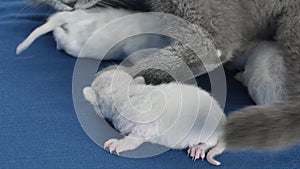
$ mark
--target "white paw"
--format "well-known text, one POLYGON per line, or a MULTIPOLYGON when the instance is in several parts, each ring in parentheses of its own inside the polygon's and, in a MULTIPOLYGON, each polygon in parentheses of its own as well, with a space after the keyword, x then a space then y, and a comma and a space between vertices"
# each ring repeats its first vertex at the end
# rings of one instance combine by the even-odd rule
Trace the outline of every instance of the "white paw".
POLYGON ((126 143, 124 140, 120 139, 122 140, 115 139, 111 139, 106 142, 105 141, 104 148, 109 150, 110 153, 116 152, 115 153, 118 155, 122 152, 130 150, 133 150, 135 147, 133 145, 126 143))
POLYGON ((206 153, 210 147, 204 144, 200 144, 200 145, 192 147, 188 149, 188 157, 189 155, 192 159, 193 160, 195 161, 201 158, 203 160, 204 160, 206 153))

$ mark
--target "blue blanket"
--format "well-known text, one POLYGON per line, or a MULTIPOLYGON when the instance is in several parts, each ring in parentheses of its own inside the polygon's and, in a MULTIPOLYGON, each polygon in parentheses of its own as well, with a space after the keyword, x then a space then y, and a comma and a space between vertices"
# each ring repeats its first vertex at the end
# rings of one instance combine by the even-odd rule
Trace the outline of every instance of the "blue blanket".
MULTIPOLYGON (((194 162, 186 155, 186 151, 179 151, 171 150, 160 155, 149 158, 137 159, 117 157, 100 148, 86 135, 77 119, 72 100, 72 76, 76 59, 56 50, 55 42, 51 34, 42 37, 20 56, 15 56, 15 48, 32 30, 43 23, 49 14, 55 12, 48 7, 44 6, 35 8, 28 6, 27 2, 18 0, 0 0, 0 81, 1 85, 0 92, 0 116, 0 169, 7 169, 92 169, 110 169, 114 168, 135 169, 142 169, 153 168, 158 169, 177 168, 186 169, 215 168, 205 161, 198 161, 194 162)), ((279 153, 270 152, 262 153, 247 152, 237 153, 227 152, 217 158, 222 162, 221 168, 236 169, 245 168, 300 168, 299 158, 300 154, 300 148, 296 147, 279 153)), ((228 96, 225 111, 227 113, 252 104, 245 88, 233 79, 234 72, 227 72, 228 96)), ((199 78, 199 84, 205 88, 209 88, 207 76, 199 78)), ((105 67, 113 63, 108 62, 101 65, 105 67)))

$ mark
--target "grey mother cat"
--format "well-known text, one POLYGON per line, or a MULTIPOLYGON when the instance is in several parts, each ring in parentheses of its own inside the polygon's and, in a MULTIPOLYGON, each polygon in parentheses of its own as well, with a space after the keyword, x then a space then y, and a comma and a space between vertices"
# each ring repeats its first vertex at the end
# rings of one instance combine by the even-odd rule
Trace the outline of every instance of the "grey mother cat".
MULTIPOLYGON (((202 27, 206 32, 202 37, 209 37, 216 49, 220 49, 224 55, 220 58, 224 63, 232 59, 236 56, 236 52, 245 49, 254 41, 269 39, 276 40, 283 52, 284 62, 287 69, 286 76, 284 84, 288 95, 287 99, 269 106, 255 106, 246 108, 233 113, 229 117, 225 129, 224 139, 228 148, 237 150, 252 149, 256 150, 269 149, 282 149, 299 143, 300 139, 300 60, 300 0, 208 0, 146 0, 145 4, 149 7, 151 11, 168 13, 179 16, 186 20, 202 27)), ((153 54, 151 58, 131 68, 131 72, 137 72, 153 65, 160 65, 161 70, 153 69, 142 71, 138 74, 144 76, 147 82, 154 83, 159 83, 173 80, 171 76, 162 71, 175 68, 179 71, 182 66, 180 59, 184 60, 191 69, 198 66, 202 66, 202 62, 197 57, 187 46, 178 43, 174 43, 160 52, 153 54)), ((55 4, 54 2, 64 2, 71 7, 75 4, 74 8, 82 8, 89 7, 97 3, 97 0, 65 0, 34 0, 37 1, 47 1, 48 3, 55 4)), ((181 32, 181 36, 192 37, 197 31, 182 32, 179 28, 173 28, 174 33, 181 32)), ((121 0, 98 0, 98 4, 105 4, 119 2, 126 3, 121 0)), ((197 75, 205 73, 205 68, 200 72, 193 72, 197 75)), ((203 53, 203 59, 208 58, 212 56, 204 53, 203 53)), ((220 65, 216 63, 214 67, 220 65)))

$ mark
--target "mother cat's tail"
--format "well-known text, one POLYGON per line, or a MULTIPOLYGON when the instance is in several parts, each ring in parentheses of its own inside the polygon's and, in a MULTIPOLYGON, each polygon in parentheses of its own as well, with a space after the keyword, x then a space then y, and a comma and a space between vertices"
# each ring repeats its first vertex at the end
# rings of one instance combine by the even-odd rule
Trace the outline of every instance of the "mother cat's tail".
POLYGON ((288 101, 269 106, 259 106, 249 107, 239 111, 231 114, 228 119, 225 129, 224 139, 226 143, 226 147, 233 150, 278 150, 292 146, 300 142, 300 98, 296 97, 288 101))
POLYGON ((47 22, 43 25, 37 28, 18 46, 16 50, 16 54, 20 54, 21 53, 25 50, 39 37, 47 33, 52 31, 56 28, 61 26, 67 23, 67 21, 71 12, 60 12, 56 14, 55 14, 49 18, 47 22))

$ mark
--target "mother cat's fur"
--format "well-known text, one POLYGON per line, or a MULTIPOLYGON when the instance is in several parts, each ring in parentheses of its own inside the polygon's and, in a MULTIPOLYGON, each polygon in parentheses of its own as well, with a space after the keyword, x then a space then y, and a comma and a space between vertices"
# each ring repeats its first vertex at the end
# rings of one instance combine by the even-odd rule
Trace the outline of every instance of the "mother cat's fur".
MULTIPOLYGON (((284 61, 287 68, 287 75, 285 81, 285 87, 288 93, 288 98, 284 101, 268 106, 259 106, 249 107, 238 111, 231 114, 226 125, 224 138, 228 148, 240 150, 243 149, 276 149, 285 148, 299 143, 300 139, 300 60, 300 0, 192 0, 146 0, 146 4, 152 11, 169 13, 179 16, 192 23, 200 26, 206 30, 206 36, 211 39, 216 49, 220 49, 223 53, 222 62, 226 62, 234 57, 237 51, 243 51, 251 42, 264 39, 274 39, 279 45, 284 53, 284 61)), ((162 70, 166 70, 176 68, 179 72, 182 65, 181 58, 192 68, 203 65, 197 57, 187 46, 178 43, 174 43, 163 50, 155 54, 149 59, 131 68, 130 72, 138 72, 145 77, 147 82, 154 83, 159 83, 163 81, 173 81, 172 77, 161 71, 156 69, 152 69, 145 71, 140 71, 158 64, 162 70)), ((184 32, 176 28, 172 28, 173 32, 189 38, 198 33, 198 30, 184 32)), ((104 2, 111 2, 119 0, 99 0, 99 3, 104 2)), ((205 73, 205 68, 200 72, 193 72, 197 75, 205 73)), ((207 58, 212 56, 204 53, 202 58, 207 58)), ((86 0, 87 3, 96 0, 86 0)), ((219 66, 216 62, 215 67, 219 66)))

